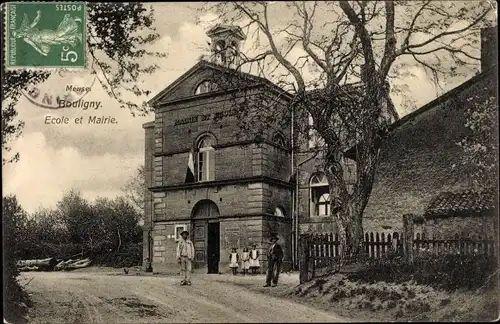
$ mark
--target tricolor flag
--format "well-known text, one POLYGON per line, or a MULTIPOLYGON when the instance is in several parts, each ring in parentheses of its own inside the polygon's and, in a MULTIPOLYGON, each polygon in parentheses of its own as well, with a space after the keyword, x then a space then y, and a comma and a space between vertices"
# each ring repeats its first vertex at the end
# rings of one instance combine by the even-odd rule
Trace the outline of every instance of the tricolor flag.
POLYGON ((194 172, 194 166, 193 153, 194 152, 190 151, 188 161, 188 165, 186 174, 185 183, 191 183, 195 181, 194 172))

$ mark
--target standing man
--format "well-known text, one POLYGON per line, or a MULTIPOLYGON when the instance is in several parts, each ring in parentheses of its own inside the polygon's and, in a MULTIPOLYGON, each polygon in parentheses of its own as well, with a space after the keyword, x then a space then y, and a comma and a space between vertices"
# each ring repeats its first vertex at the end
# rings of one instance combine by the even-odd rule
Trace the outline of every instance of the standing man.
POLYGON ((180 285, 191 285, 191 280, 192 262, 195 253, 193 244, 188 238, 189 232, 185 230, 185 231, 181 232, 181 238, 178 243, 176 253, 177 259, 180 265, 181 271, 181 275, 183 278, 180 285))
POLYGON ((267 254, 268 258, 268 267, 267 272, 266 283, 263 287, 267 287, 271 286, 272 281, 272 287, 276 287, 278 282, 279 273, 280 273, 283 256, 283 251, 281 247, 277 242, 279 237, 273 236, 271 239, 271 245, 267 254))

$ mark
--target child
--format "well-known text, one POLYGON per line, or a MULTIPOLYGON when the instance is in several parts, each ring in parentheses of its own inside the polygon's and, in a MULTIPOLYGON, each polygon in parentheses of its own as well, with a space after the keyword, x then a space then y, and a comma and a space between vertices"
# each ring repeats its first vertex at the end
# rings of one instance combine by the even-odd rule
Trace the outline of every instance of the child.
POLYGON ((239 256, 236 248, 232 248, 232 252, 230 255, 230 262, 229 266, 232 270, 233 275, 236 275, 238 266, 239 256))
POLYGON ((243 271, 243 275, 246 275, 250 266, 250 259, 248 249, 249 248, 245 247, 244 246, 242 254, 242 258, 241 267, 243 271))
POLYGON ((260 268, 259 257, 259 252, 257 249, 255 244, 252 245, 252 250, 250 250, 249 257, 250 257, 249 264, 252 274, 256 274, 257 270, 260 268))

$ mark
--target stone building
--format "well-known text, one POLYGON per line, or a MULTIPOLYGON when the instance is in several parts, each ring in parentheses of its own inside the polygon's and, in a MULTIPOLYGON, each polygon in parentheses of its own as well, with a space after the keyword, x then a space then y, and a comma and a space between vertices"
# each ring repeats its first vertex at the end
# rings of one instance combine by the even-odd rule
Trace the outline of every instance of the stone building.
MULTIPOLYGON (((371 197, 365 210, 363 226, 365 231, 400 231, 402 227, 402 215, 409 214, 424 216, 438 198, 449 193, 462 197, 465 203, 471 199, 471 169, 461 163, 464 152, 458 144, 467 134, 465 111, 474 103, 466 99, 478 95, 482 101, 491 96, 496 96, 496 68, 482 73, 403 118, 394 125, 391 134, 381 150, 381 158, 377 171, 371 197)), ((458 217, 453 219, 457 224, 462 221, 468 222, 470 218, 458 217)), ((433 212, 433 219, 443 219, 448 216, 448 211, 439 217, 433 212)), ((491 204, 494 202, 484 199, 485 203, 491 204)))
POLYGON ((468 135, 469 130, 465 127, 467 110, 473 105, 497 97, 498 78, 497 71, 497 31, 496 27, 482 30, 481 72, 462 84, 432 101, 393 124, 391 133, 381 150, 381 157, 370 200, 365 210, 363 225, 365 231, 400 231, 402 227, 402 215, 413 214, 420 220, 417 224, 416 230, 438 238, 448 238, 456 236, 492 236, 498 227, 498 197, 487 192, 480 195, 472 191, 472 169, 462 163, 463 149, 457 144, 468 135))
MULTIPOLYGON (((209 60, 201 60, 195 65, 151 100, 155 113, 155 120, 144 125, 146 136, 145 166, 148 190, 145 211, 147 217, 144 228, 144 256, 150 260, 154 271, 178 271, 175 250, 180 231, 187 229, 195 246, 195 268, 202 272, 215 273, 228 271, 230 249, 254 245, 266 252, 271 235, 277 235, 284 249, 284 269, 289 268, 291 259, 291 192, 293 187, 289 182, 291 175, 291 152, 289 127, 268 125, 265 132, 257 136, 244 130, 238 121, 241 108, 237 105, 245 101, 262 110, 266 98, 276 103, 285 102, 288 95, 269 81, 238 71, 237 53, 241 41, 246 38, 239 28, 219 25, 208 31, 212 47, 212 54, 209 60)), ((266 269, 266 253, 261 253, 262 270, 266 269)))
MULTIPOLYGON (((290 115, 284 115, 265 127, 259 136, 240 125, 243 101, 259 115, 264 114, 268 103, 273 102, 284 107, 285 113, 291 96, 268 80, 239 71, 236 55, 245 36, 238 27, 219 25, 208 31, 212 54, 209 59, 200 61, 151 100, 155 113, 155 121, 145 124, 145 165, 147 189, 144 232, 144 257, 151 262, 154 271, 178 272, 175 251, 178 234, 182 229, 189 229, 196 251, 195 268, 202 272, 215 273, 228 271, 230 249, 235 247, 240 251, 245 246, 256 244, 261 251, 262 270, 266 270, 266 252, 271 235, 278 235, 285 252, 285 270, 297 261, 297 244, 300 233, 337 231, 330 209, 333 200, 329 196, 328 185, 320 166, 321 157, 315 148, 322 141, 314 133, 297 148, 290 115), (194 179, 186 176, 190 169, 194 179)), ((476 199, 470 193, 469 171, 460 162, 461 149, 457 144, 465 135, 465 112, 470 103, 466 98, 479 94, 482 99, 497 93, 496 59, 496 39, 487 42, 487 36, 496 35, 490 31, 482 34, 482 73, 399 120, 393 102, 388 102, 383 117, 393 121, 390 134, 383 144, 371 197, 365 211, 363 223, 365 231, 401 231, 403 214, 420 215, 419 230, 442 235, 453 235, 457 231, 445 229, 467 228, 468 224, 477 223, 478 232, 495 219, 492 204, 478 208, 476 199), (457 197, 467 196, 468 205, 457 204, 457 197)), ((352 185, 356 171, 355 156, 348 151, 343 158, 345 180, 352 185)))
POLYGON ((421 234, 428 238, 452 239, 456 237, 463 238, 469 237, 482 238, 492 238, 496 229, 498 229, 498 216, 495 210, 495 196, 492 191, 477 192, 469 190, 463 190, 452 192, 443 192, 435 196, 426 209, 422 217, 416 220, 415 224, 416 232, 421 234))

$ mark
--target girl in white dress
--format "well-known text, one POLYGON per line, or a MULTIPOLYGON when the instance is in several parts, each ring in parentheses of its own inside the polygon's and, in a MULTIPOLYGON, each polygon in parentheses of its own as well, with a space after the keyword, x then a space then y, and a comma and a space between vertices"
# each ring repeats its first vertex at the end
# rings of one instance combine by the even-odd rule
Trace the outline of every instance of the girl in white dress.
POLYGON ((250 259, 249 252, 247 247, 244 247, 243 250, 241 260, 242 258, 241 265, 241 269, 243 270, 243 274, 246 275, 247 272, 250 267, 250 259))
POLYGON ((236 275, 238 266, 239 256, 236 248, 232 248, 232 252, 230 255, 230 262, 229 266, 232 270, 233 275, 236 275))
POLYGON ((249 264, 252 274, 256 274, 257 270, 260 268, 259 257, 259 252, 257 249, 255 243, 252 247, 252 248, 249 253, 250 261, 249 259, 249 264))

